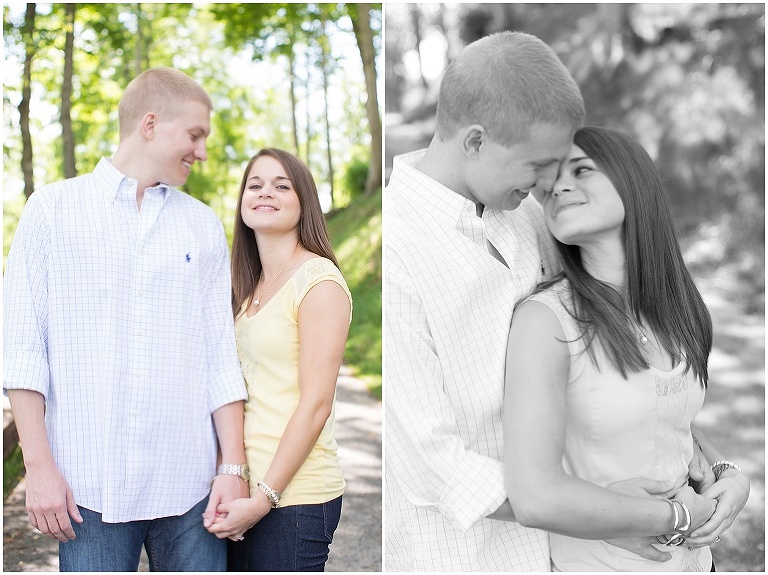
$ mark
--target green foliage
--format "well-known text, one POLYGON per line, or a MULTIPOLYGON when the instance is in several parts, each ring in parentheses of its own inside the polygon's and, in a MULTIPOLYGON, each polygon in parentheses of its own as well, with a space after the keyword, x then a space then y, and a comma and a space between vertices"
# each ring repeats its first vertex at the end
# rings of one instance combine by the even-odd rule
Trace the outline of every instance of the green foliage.
MULTIPOLYGON (((179 4, 169 3, 107 4, 85 3, 76 5, 73 88, 71 113, 77 171, 90 172, 102 156, 112 157, 118 145, 118 102, 125 87, 137 73, 149 67, 175 66, 202 84, 210 94, 214 105, 211 134, 207 141, 208 162, 196 164, 183 190, 211 206, 221 218, 229 237, 243 168, 251 156, 263 147, 295 148, 292 125, 295 120, 299 147, 322 189, 330 188, 328 178, 340 185, 345 166, 354 157, 365 157, 366 136, 365 81, 349 15, 344 4, 179 4), (293 97, 289 96, 290 77, 294 84, 293 97), (326 105, 329 112, 326 132, 326 105)), ((26 36, 36 49, 32 61, 30 121, 36 186, 63 178, 60 116, 64 41, 62 4, 37 4, 34 28, 26 36)), ((4 85, 4 254, 6 258, 25 199, 16 192, 22 189, 20 121, 21 79, 24 60, 24 5, 4 5, 5 80, 4 85)), ((359 276, 354 258, 350 256, 362 311, 369 308, 366 276, 359 276)), ((362 373, 381 373, 375 355, 367 359, 359 352, 362 373)), ((361 310, 356 341, 365 341, 368 320, 361 310)), ((381 6, 370 11, 374 31, 381 29, 381 6)), ((373 344, 351 344, 350 350, 366 348, 380 353, 380 342, 373 344)), ((349 204, 354 190, 342 202, 334 207, 349 204)), ((380 299, 380 287, 371 285, 376 297, 380 299)))
POLYGON ((6 200, 3 204, 3 270, 5 269, 5 262, 7 258, 16 228, 18 224, 26 199, 23 194, 20 194, 12 200, 6 200))
POLYGON ((25 471, 21 449, 18 443, 15 448, 3 461, 3 500, 5 501, 23 476, 25 471))
POLYGON ((343 179, 343 186, 350 200, 353 201, 363 193, 368 175, 369 165, 367 161, 356 156, 345 168, 343 179))
POLYGON ((381 398, 382 304, 381 283, 382 265, 381 245, 382 233, 381 190, 374 194, 361 197, 329 218, 328 223, 336 255, 353 297, 353 318, 345 354, 345 361, 376 395, 381 398))
MULTIPOLYGON (((459 22, 459 34, 466 43, 495 30, 512 29, 534 34, 554 48, 580 87, 587 110, 586 124, 616 128, 636 137, 649 152, 667 186, 681 236, 693 246, 711 245, 718 257, 704 256, 699 248, 685 258, 700 269, 732 268, 730 272, 742 278, 741 290, 750 309, 761 310, 764 306, 765 142, 765 3, 581 4, 508 4, 460 4, 450 19, 459 22), (716 241, 710 234, 717 227, 716 241)), ((413 5, 387 13, 387 48, 399 58, 393 62, 387 57, 387 103, 415 103, 410 109, 401 110, 406 117, 422 120, 434 113, 434 86, 429 86, 426 98, 406 97, 408 87, 417 95, 426 85, 416 77, 407 77, 402 62, 416 42, 409 19, 413 5)), ((424 30, 440 29, 448 19, 433 4, 420 7, 424 30)), ((461 46, 451 44, 456 35, 445 33, 450 58, 461 46)), ((387 130, 387 151, 397 149, 392 143, 397 130, 387 130)))

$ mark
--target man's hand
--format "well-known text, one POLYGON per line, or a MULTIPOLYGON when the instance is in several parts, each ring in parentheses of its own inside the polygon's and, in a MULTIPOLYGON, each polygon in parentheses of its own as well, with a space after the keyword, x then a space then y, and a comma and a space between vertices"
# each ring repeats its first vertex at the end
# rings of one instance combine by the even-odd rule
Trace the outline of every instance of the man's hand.
POLYGON ((693 456, 689 464, 689 477, 692 481, 694 490, 700 494, 702 494, 713 486, 716 480, 713 470, 712 471, 708 462, 699 446, 694 442, 693 456))
POLYGON ((26 508, 31 524, 44 534, 63 542, 74 539, 75 535, 70 518, 79 523, 83 522, 70 487, 55 464, 51 463, 39 467, 35 466, 28 467, 26 471, 26 508))
POLYGON ((625 549, 638 555, 648 560, 659 562, 665 562, 671 559, 672 555, 670 553, 660 551, 652 545, 659 543, 653 536, 647 537, 630 537, 605 540, 608 543, 614 546, 625 549))
POLYGON ((746 475, 734 469, 728 469, 722 473, 720 478, 702 496, 718 500, 715 512, 707 522, 692 533, 686 540, 686 544, 690 547, 699 547, 712 544, 729 528, 737 515, 747 502, 750 490, 750 483, 746 475))
MULTIPOLYGON (((665 497, 671 495, 671 491, 675 486, 673 481, 661 481, 639 478, 612 483, 606 488, 626 494, 641 497, 665 497)), ((652 545, 658 543, 654 537, 626 537, 606 540, 606 542, 617 547, 630 551, 646 559, 659 562, 665 562, 672 558, 670 553, 660 551, 652 545)))
POLYGON ((228 538, 238 542, 245 532, 261 520, 271 509, 271 502, 260 493, 254 498, 244 498, 228 503, 221 504, 218 508, 218 516, 214 524, 207 530, 221 539, 228 538))
POLYGON ((654 480, 643 478, 635 478, 626 480, 615 482, 607 486, 608 489, 625 494, 640 497, 646 497, 650 496, 658 498, 664 498, 671 497, 675 488, 675 482, 670 480, 666 481, 654 480))
POLYGON ((218 506, 223 503, 228 503, 237 499, 249 497, 249 485, 238 476, 221 474, 216 476, 213 482, 208 504, 203 514, 204 524, 207 530, 213 523, 216 518, 218 506))

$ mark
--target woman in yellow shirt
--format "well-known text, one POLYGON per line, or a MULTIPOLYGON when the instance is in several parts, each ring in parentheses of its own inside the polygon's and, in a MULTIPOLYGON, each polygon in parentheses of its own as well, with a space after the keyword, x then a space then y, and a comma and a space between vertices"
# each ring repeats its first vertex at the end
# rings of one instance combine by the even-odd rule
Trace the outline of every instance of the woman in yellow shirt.
POLYGON ((336 382, 345 347, 352 310, 351 296, 334 256, 314 181, 308 167, 293 155, 278 149, 263 149, 251 159, 244 173, 236 214, 232 258, 233 305, 238 353, 249 393, 245 411, 245 444, 248 467, 242 475, 250 482, 250 497, 219 505, 217 521, 209 529, 220 537, 230 537, 229 571, 323 571, 330 544, 341 514, 341 498, 345 485, 337 458, 337 446, 334 436, 334 409, 336 382))

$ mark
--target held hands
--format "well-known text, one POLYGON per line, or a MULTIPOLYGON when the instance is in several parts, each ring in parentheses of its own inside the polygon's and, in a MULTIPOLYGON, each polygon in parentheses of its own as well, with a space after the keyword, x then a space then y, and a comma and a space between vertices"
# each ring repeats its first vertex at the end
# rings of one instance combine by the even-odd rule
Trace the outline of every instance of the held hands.
POLYGON ((78 523, 82 523, 84 519, 80 515, 71 489, 56 465, 52 463, 41 467, 28 467, 26 477, 26 508, 31 524, 44 534, 63 543, 76 537, 70 521, 70 517, 78 523))
MULTIPOLYGON (((609 485, 608 489, 630 495, 641 497, 645 496, 668 497, 675 485, 673 481, 660 481, 638 478, 613 483, 609 485)), ((671 559, 671 554, 657 549, 653 545, 657 543, 656 539, 650 535, 645 537, 629 537, 606 540, 609 544, 630 551, 646 559, 659 562, 664 562, 671 559)))
POLYGON ((708 497, 697 494, 690 486, 685 485, 675 495, 674 499, 685 504, 690 513, 691 519, 691 525, 686 534, 692 533, 697 529, 704 525, 713 515, 717 506, 717 501, 713 498, 708 497))
POLYGON ((234 475, 217 475, 212 482, 211 491, 208 504, 203 514, 204 526, 207 530, 213 524, 217 516, 217 510, 220 504, 224 503, 228 503, 237 499, 249 496, 249 485, 238 476, 234 475))
POLYGON ((233 540, 240 540, 245 532, 261 520, 270 510, 272 506, 270 502, 262 492, 257 492, 253 498, 242 498, 218 505, 216 517, 212 525, 207 527, 208 531, 214 534, 221 539, 227 537, 233 540))
POLYGON ((737 515, 747 502, 750 490, 750 482, 746 475, 734 469, 728 469, 722 473, 719 480, 714 483, 702 496, 716 500, 716 510, 706 523, 699 527, 692 530, 691 535, 687 537, 686 544, 690 547, 699 547, 712 544, 729 528, 737 515))
POLYGON ((689 477, 692 481, 696 492, 703 495, 706 491, 714 485, 716 478, 709 464, 700 448, 694 444, 694 449, 693 456, 689 464, 689 477))

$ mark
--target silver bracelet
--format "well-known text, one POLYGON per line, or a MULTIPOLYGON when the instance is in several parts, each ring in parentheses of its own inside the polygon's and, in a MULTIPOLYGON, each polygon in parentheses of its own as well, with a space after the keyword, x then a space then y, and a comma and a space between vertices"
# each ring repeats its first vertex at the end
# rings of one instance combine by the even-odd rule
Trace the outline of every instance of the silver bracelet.
POLYGON ((725 470, 733 468, 743 474, 743 470, 739 466, 732 462, 726 460, 722 460, 715 463, 711 465, 711 469, 714 473, 716 477, 716 480, 719 480, 721 475, 725 470))
POLYGON ((677 532, 679 524, 679 513, 677 508, 674 503, 672 499, 663 499, 663 501, 667 502, 672 508, 674 515, 674 521, 672 529, 673 531, 677 532))
POLYGON ((664 545, 667 546, 679 546, 685 543, 685 537, 680 533, 676 533, 669 538, 664 545))
POLYGON ((258 489, 264 493, 272 505, 272 508, 276 508, 279 507, 280 500, 281 496, 280 493, 270 487, 262 482, 258 482, 257 485, 258 489))
POLYGON ((685 521, 684 525, 675 528, 675 532, 684 536, 684 532, 690 529, 691 525, 691 515, 689 510, 685 504, 681 501, 677 500, 671 500, 675 503, 679 504, 682 508, 685 516, 685 521))

